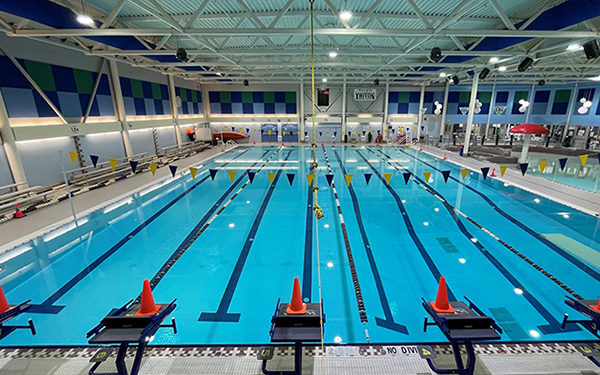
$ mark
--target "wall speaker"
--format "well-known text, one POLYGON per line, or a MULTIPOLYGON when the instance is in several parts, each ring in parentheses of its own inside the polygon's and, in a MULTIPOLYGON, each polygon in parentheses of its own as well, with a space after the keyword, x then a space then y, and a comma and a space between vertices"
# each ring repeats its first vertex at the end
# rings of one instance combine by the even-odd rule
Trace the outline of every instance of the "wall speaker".
POLYGON ((529 68, 530 68, 534 61, 533 59, 529 57, 525 57, 525 59, 519 64, 518 69, 519 72, 524 72, 529 68))
POLYGON ((540 86, 544 86, 546 83, 547 82, 543 79, 541 79, 540 81, 539 79, 538 85, 540 86))
POLYGON ((249 82, 247 79, 243 81, 243 85, 245 86, 249 86, 249 82))
POLYGON ((180 61, 187 61, 188 58, 186 50, 183 48, 178 48, 176 52, 176 58, 180 61))
POLYGON ((456 75, 454 75, 451 79, 454 84, 457 85, 459 84, 460 80, 458 76, 456 75))
POLYGON ((584 50, 587 58, 590 59, 596 58, 600 56, 600 50, 596 40, 591 40, 583 45, 584 50))
POLYGON ((325 107, 329 106, 329 92, 330 94, 329 88, 325 88, 327 89, 318 89, 317 101, 317 105, 320 106, 325 106, 325 107))
POLYGON ((488 75, 490 73, 490 69, 486 67, 480 72, 479 77, 480 80, 484 80, 488 75))
POLYGON ((438 47, 433 47, 431 51, 431 59, 436 62, 437 62, 440 60, 442 56, 442 52, 440 48, 438 47))

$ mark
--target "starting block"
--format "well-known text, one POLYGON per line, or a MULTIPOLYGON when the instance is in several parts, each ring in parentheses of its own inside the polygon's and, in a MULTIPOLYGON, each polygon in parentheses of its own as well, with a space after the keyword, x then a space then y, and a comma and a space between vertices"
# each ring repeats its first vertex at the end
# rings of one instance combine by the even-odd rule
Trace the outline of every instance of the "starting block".
MULTIPOLYGON (((600 339, 600 312, 590 306, 598 305, 598 300, 591 300, 575 299, 567 295, 566 297, 565 303, 569 306, 585 316, 589 318, 589 320, 569 320, 569 315, 565 314, 562 322, 561 329, 564 329, 567 323, 580 324, 596 337, 600 339)), ((584 355, 589 358, 592 362, 598 366, 600 366, 600 362, 593 356, 598 354, 586 345, 582 345, 576 348, 584 355)))
POLYGON ((1 340, 17 329, 28 329, 31 331, 32 335, 36 335, 36 330, 32 319, 28 319, 28 325, 20 326, 16 326, 5 325, 8 321, 20 315, 25 312, 30 308, 29 304, 30 300, 26 301, 26 302, 16 305, 9 306, 8 310, 7 310, 0 314, 0 340, 1 340))
MULTIPOLYGON (((88 332, 86 337, 90 339, 88 344, 98 344, 102 345, 119 344, 116 361, 117 373, 104 373, 95 375, 107 375, 111 374, 128 375, 125 358, 129 344, 137 344, 137 350, 130 374, 134 375, 138 374, 145 348, 159 328, 167 327, 172 328, 175 335, 177 331, 175 318, 171 318, 171 324, 165 325, 160 325, 171 313, 176 307, 175 300, 167 304, 161 304, 159 309, 154 315, 135 315, 140 308, 140 304, 132 304, 133 300, 120 308, 112 310, 95 328, 88 332)), ((102 347, 89 362, 94 363, 88 374, 93 375, 100 364, 110 357, 113 347, 102 347)))
POLYGON ((428 326, 437 325, 446 337, 451 343, 456 364, 456 369, 437 369, 430 358, 426 358, 429 366, 433 371, 439 374, 449 374, 470 375, 474 375, 475 363, 476 359, 472 343, 474 341, 482 341, 499 340, 502 330, 491 317, 486 316, 478 307, 465 297, 469 305, 459 301, 449 303, 454 312, 450 313, 436 312, 430 303, 426 302, 424 299, 422 304, 433 320, 430 324, 426 315, 423 329, 425 333, 428 326), (467 354, 467 364, 465 368, 461 355, 459 345, 464 344, 467 354))

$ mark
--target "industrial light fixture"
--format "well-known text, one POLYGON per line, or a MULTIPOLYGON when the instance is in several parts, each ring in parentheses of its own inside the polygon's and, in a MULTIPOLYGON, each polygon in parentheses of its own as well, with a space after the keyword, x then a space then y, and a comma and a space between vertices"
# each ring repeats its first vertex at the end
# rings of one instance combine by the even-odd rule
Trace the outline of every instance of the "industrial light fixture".
POLYGON ((441 59, 442 55, 442 52, 440 48, 438 47, 433 47, 430 54, 431 59, 435 62, 437 62, 441 59))
POLYGON ((497 57, 491 57, 489 60, 490 63, 497 63, 499 60, 499 58, 497 57))
POLYGON ((187 51, 184 48, 180 47, 179 47, 176 52, 176 59, 183 62, 187 61, 188 57, 187 55, 187 51))
POLYGON ((327 82, 327 78, 323 78, 322 81, 324 83, 326 83, 327 82))
POLYGON ((540 81, 539 79, 538 85, 540 86, 544 86, 546 83, 547 82, 543 79, 541 79, 540 81))
POLYGON ((379 79, 375 79, 374 81, 374 85, 377 86, 378 86, 380 82, 379 79))
POLYGON ((222 73, 218 72, 216 72, 217 77, 218 76, 222 76, 222 73))
POLYGON ((576 43, 568 45, 567 50, 572 51, 580 50, 583 47, 580 44, 576 43))
POLYGON ((591 80, 596 81, 600 81, 600 76, 598 76, 589 78, 591 80))
POLYGON ((480 80, 484 80, 488 75, 490 73, 490 69, 486 67, 480 72, 479 77, 480 80))
POLYGON ((351 19, 353 15, 352 14, 350 11, 342 11, 339 15, 340 19, 347 21, 351 19))
POLYGON ((249 86, 249 82, 246 78, 243 82, 244 87, 245 86, 249 86))
POLYGON ((77 16, 77 21, 81 24, 86 25, 88 26, 93 24, 94 22, 92 18, 87 14, 86 9, 85 2, 82 0, 82 13, 78 15, 77 16))
POLYGON ((333 51, 329 53, 329 55, 332 59, 333 58, 337 57, 338 53, 334 51, 333 51))
POLYGON ((520 72, 524 72, 528 69, 530 68, 534 61, 531 57, 525 57, 519 65, 518 67, 518 71, 520 72))
POLYGON ((506 66, 502 66, 498 68, 498 71, 503 72, 507 70, 507 67, 506 66))
POLYGON ((455 85, 458 85, 460 81, 459 77, 456 75, 454 75, 451 79, 455 85))
POLYGON ((441 78, 444 78, 448 75, 446 73, 442 72, 439 74, 440 79, 441 78))

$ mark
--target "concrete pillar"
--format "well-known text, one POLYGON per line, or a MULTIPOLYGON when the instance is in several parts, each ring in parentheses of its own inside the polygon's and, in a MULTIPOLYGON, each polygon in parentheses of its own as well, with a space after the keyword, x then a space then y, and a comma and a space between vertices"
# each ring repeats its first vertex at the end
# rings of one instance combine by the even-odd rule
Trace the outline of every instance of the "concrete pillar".
POLYGON ((491 116, 494 108, 495 102, 495 93, 496 83, 493 84, 493 85, 490 103, 490 106, 486 125, 485 130, 485 134, 484 134, 487 140, 491 119, 491 116))
POLYGON ((418 117, 417 136, 418 141, 420 144, 420 139, 421 131, 423 120, 423 115, 422 111, 424 106, 425 85, 422 85, 421 88, 420 98, 419 109, 418 117))
POLYGON ((529 123, 529 119, 531 111, 531 108, 533 104, 534 95, 534 91, 536 86, 535 84, 532 84, 531 96, 529 99, 530 105, 528 106, 526 116, 525 123, 529 123))
POLYGON ((463 151, 463 155, 465 158, 468 154, 471 136, 471 133, 473 125, 473 119, 476 99, 478 86, 478 73, 474 73, 471 94, 470 98, 468 118, 466 131, 465 138, 465 142, 463 151))
POLYGON ((440 136, 443 137, 444 133, 446 120, 447 112, 448 99, 449 93, 450 82, 449 79, 446 83, 444 95, 442 113, 440 131, 440 136))
POLYGON ((116 109, 116 113, 118 118, 121 123, 123 140, 126 156, 130 157, 134 154, 133 151, 128 130, 126 115, 120 82, 119 77, 117 63, 113 60, 109 60, 109 67, 113 91, 113 96, 115 100, 116 109))
POLYGON ((567 114, 567 118, 566 122, 561 139, 561 144, 565 139, 567 135, 571 117, 575 103, 577 99, 576 97, 577 93, 578 86, 578 82, 576 82, 574 88, 571 99, 569 105, 567 114))
POLYGON ((346 136, 347 130, 346 114, 347 98, 347 84, 344 78, 344 82, 342 88, 343 91, 342 96, 342 120, 341 125, 342 123, 341 132, 342 132, 341 139, 342 144, 344 140, 344 138, 345 134, 346 136))
POLYGON ((0 91, 0 135, 2 139, 5 151, 14 182, 21 185, 16 186, 18 190, 23 190, 28 188, 25 172, 18 151, 15 138, 11 127, 9 121, 8 115, 2 94, 0 91))
POLYGON ((388 116, 389 106, 389 97, 390 89, 389 82, 386 82, 385 88, 384 109, 384 113, 382 126, 381 131, 382 137, 384 133, 384 130, 387 126, 388 120, 389 114, 388 116))
POLYGON ((305 124, 304 117, 305 119, 304 108, 304 83, 302 82, 300 83, 299 102, 299 122, 300 136, 299 138, 300 142, 303 142, 305 137, 305 124))
POLYGON ((170 101, 173 120, 174 129, 177 143, 178 147, 181 147, 182 142, 181 138, 181 134, 179 126, 178 115, 176 96, 175 88, 174 79, 172 75, 168 75, 168 85, 170 101))

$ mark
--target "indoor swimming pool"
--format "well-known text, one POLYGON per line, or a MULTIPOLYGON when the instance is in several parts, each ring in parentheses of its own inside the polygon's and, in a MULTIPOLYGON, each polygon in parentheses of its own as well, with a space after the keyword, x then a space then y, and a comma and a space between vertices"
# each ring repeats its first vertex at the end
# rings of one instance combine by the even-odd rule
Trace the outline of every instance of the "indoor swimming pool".
POLYGON ((320 264, 326 343, 367 343, 398 343, 437 342, 446 341, 440 330, 422 331, 425 312, 420 300, 434 301, 440 275, 446 278, 450 300, 468 297, 501 325, 503 341, 552 341, 593 339, 591 334, 572 324, 561 330, 561 321, 566 311, 575 319, 580 317, 563 303, 568 289, 587 299, 598 299, 600 291, 600 219, 575 210, 472 171, 463 180, 460 167, 414 149, 367 146, 318 146, 318 202, 325 216, 317 222, 312 211, 313 197, 306 175, 311 173, 312 148, 308 146, 241 146, 203 163, 193 180, 190 171, 146 187, 136 193, 0 255, 0 281, 11 304, 31 299, 32 309, 14 320, 22 325, 32 317, 38 330, 35 337, 25 330, 15 331, 2 341, 2 346, 61 345, 86 345, 86 335, 112 308, 119 307, 140 295, 143 279, 151 280, 156 303, 178 300, 174 315, 179 333, 160 329, 152 344, 173 345, 198 344, 268 344, 270 323, 278 299, 290 301, 293 278, 299 276, 304 301, 319 301, 318 268, 320 264), (361 323, 344 237, 332 187, 328 186, 329 167, 337 190, 368 322, 361 323), (317 264, 316 226, 318 225, 320 260, 317 264), (447 184, 441 171, 450 171, 447 184), (247 172, 256 173, 251 184, 247 172), (423 172, 431 172, 428 184, 423 172), (345 175, 353 175, 348 186, 345 175), (549 276, 566 285, 564 289, 549 276))
POLYGON ((580 158, 576 156, 567 158, 564 169, 562 169, 559 160, 560 156, 550 154, 542 157, 530 157, 527 161, 531 168, 526 172, 540 177, 563 184, 586 190, 596 192, 600 192, 600 159, 597 158, 597 153, 590 153, 585 166, 583 166, 580 158), (548 161, 543 173, 539 164, 542 161, 548 161))

